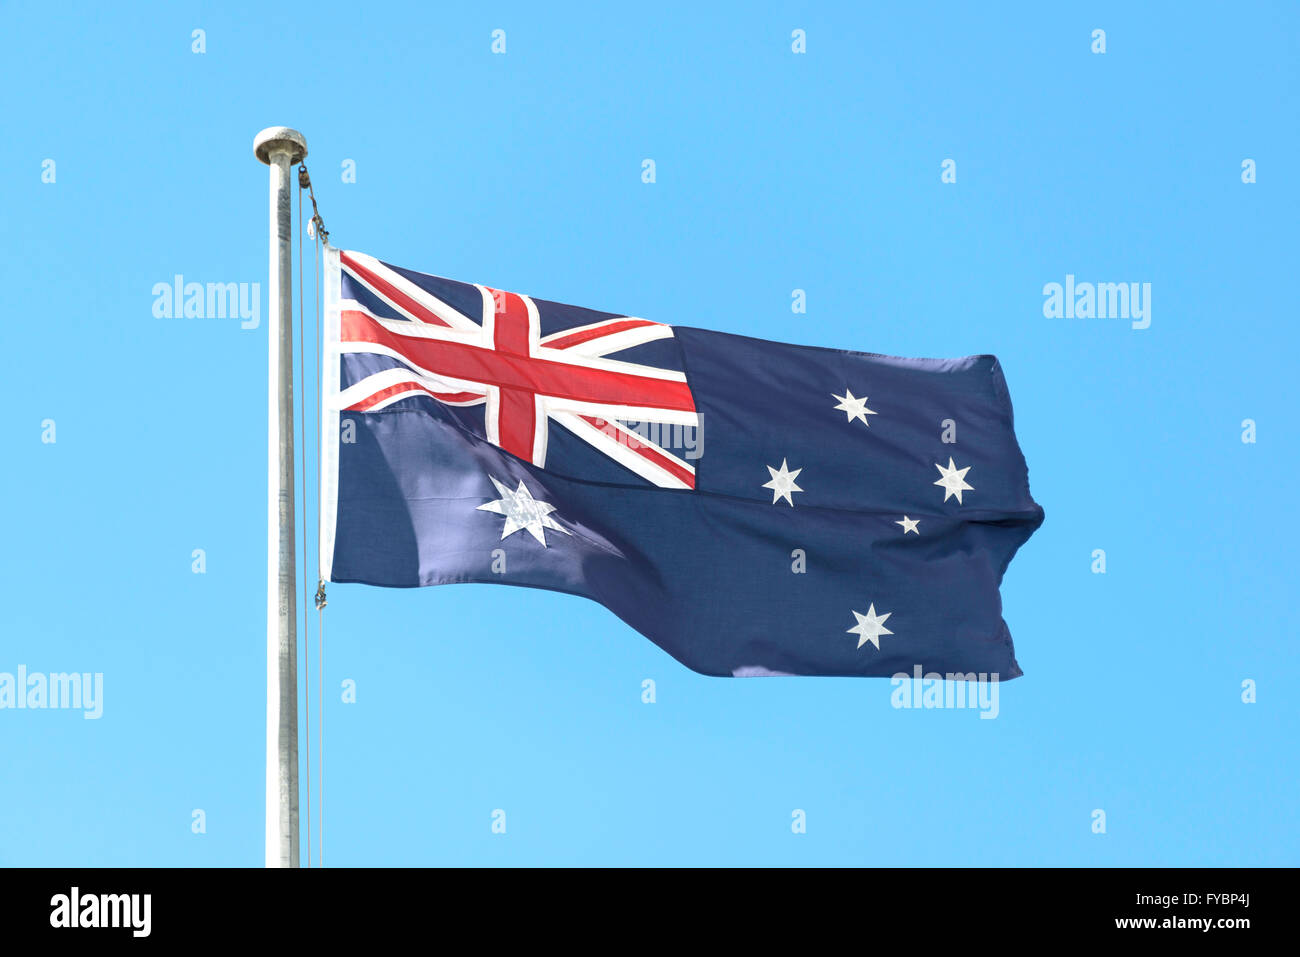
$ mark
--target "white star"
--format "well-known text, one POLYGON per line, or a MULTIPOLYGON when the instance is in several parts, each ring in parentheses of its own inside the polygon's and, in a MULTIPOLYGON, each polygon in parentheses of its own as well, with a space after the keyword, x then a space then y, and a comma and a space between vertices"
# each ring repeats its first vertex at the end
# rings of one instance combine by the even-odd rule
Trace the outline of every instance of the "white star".
POLYGON ((495 513, 506 517, 501 537, 503 539, 521 529, 527 530, 543 547, 547 546, 543 529, 552 529, 567 535, 571 534, 548 516, 556 508, 545 502, 534 499, 524 482, 520 480, 517 490, 512 491, 494 477, 488 476, 502 498, 480 505, 476 509, 495 513))
POLYGON ((793 481, 801 473, 802 468, 789 471, 784 457, 780 470, 766 466, 771 474, 771 481, 764 483, 762 487, 773 489, 773 497, 772 504, 776 504, 782 497, 793 507, 792 492, 800 492, 804 491, 793 481))
POLYGON ((913 520, 904 514, 903 520, 894 522, 903 527, 904 535, 911 533, 919 534, 918 528, 919 520, 913 520))
POLYGON ((894 634, 891 630, 884 627, 884 623, 893 613, 886 613, 877 617, 872 602, 866 615, 862 615, 854 610, 853 613, 857 620, 857 626, 846 630, 850 633, 858 634, 860 638, 857 647, 861 648, 863 644, 869 641, 879 650, 879 636, 894 634))
POLYGON ((944 501, 955 495, 961 505, 962 502, 962 494, 964 490, 973 490, 973 486, 965 482, 965 474, 970 471, 970 466, 957 470, 951 457, 947 469, 936 463, 936 467, 940 472, 942 477, 932 484, 944 487, 945 492, 944 501))
POLYGON ((850 390, 846 386, 846 394, 842 396, 833 393, 832 396, 842 401, 833 408, 846 412, 847 421, 851 422, 855 419, 859 419, 869 427, 869 422, 865 416, 878 414, 865 406, 868 397, 855 398, 850 390))

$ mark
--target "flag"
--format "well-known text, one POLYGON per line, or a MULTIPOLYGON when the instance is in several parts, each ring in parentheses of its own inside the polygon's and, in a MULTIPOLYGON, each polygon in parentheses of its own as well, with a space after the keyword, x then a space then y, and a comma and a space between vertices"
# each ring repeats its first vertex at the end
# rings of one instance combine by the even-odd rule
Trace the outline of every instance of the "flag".
POLYGON ((1012 678, 1020 675, 998 590, 1010 559, 1044 519, 1030 492, 1002 370, 996 358, 914 359, 784 344, 581 308, 398 268, 361 253, 327 249, 320 550, 325 580, 397 587, 473 582, 538 587, 594 599, 689 668, 708 675, 744 676, 778 674, 866 676, 925 673, 1012 678))

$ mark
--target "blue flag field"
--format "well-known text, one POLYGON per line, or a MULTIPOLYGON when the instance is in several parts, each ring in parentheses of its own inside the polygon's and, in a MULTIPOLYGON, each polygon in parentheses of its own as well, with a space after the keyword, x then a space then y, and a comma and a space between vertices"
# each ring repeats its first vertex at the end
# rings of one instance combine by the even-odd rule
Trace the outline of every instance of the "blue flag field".
POLYGON ((321 553, 326 580, 398 587, 470 582, 510 584, 566 592, 596 600, 692 670, 718 676, 795 675, 880 676, 922 672, 1006 680, 1020 674, 998 589, 1011 558, 1044 519, 1031 496, 1004 375, 996 358, 912 359, 777 343, 565 305, 392 266, 362 253, 327 249, 321 553))

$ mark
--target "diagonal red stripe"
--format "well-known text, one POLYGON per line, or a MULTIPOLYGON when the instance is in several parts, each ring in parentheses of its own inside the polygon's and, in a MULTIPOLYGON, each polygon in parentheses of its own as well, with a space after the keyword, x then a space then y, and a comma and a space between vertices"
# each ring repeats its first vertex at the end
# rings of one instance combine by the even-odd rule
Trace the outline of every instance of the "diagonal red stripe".
POLYGON ((386 297, 395 305, 425 323, 447 327, 450 325, 425 307, 371 270, 359 263, 345 252, 340 252, 340 260, 352 272, 386 297))
POLYGON ((609 435, 634 452, 674 475, 690 487, 695 489, 695 474, 690 470, 685 468, 673 459, 666 456, 657 449, 639 441, 634 433, 630 433, 598 417, 579 416, 585 421, 609 435))
POLYGON ((366 411, 383 400, 393 395, 414 389, 425 393, 439 400, 456 403, 469 401, 476 398, 483 398, 483 394, 470 392, 444 393, 437 392, 413 382, 404 382, 387 387, 372 394, 348 407, 347 411, 366 411))
POLYGON ((615 334, 630 329, 659 324, 648 320, 630 318, 619 322, 612 322, 595 329, 580 330, 558 338, 548 340, 544 345, 550 348, 564 349, 590 340, 615 334))

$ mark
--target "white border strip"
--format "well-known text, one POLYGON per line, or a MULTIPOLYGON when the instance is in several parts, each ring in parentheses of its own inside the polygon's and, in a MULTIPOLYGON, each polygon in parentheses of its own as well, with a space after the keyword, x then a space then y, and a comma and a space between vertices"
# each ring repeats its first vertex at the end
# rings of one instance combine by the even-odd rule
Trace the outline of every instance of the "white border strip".
MULTIPOLYGON (((445 322, 453 329, 478 332, 480 324, 430 294, 414 283, 387 267, 372 256, 353 250, 347 250, 348 255, 424 308, 445 322)), ((363 278, 349 270, 350 276, 379 299, 401 314, 410 316, 410 320, 425 325, 429 325, 397 305, 363 278)))
POLYGON ((326 245, 324 251, 324 320, 325 334, 322 346, 322 372, 321 376, 322 402, 320 449, 319 528, 318 557, 321 577, 326 581, 331 581, 335 542, 338 494, 340 426, 339 398, 341 352, 339 348, 341 283, 339 249, 326 245))
MULTIPOLYGON (((422 385, 431 391, 446 394, 458 392, 468 392, 476 395, 477 399, 472 402, 453 402, 436 395, 432 397, 449 405, 468 405, 483 401, 486 393, 482 385, 444 377, 429 376, 404 366, 386 370, 370 375, 339 393, 337 402, 340 412, 387 388, 403 383, 412 382, 422 385)), ((377 404, 363 411, 374 411, 381 406, 377 404)))
MULTIPOLYGON (((565 353, 596 357, 631 348, 652 341, 673 337, 672 327, 658 323, 651 323, 618 332, 602 334, 580 343, 562 348, 565 353)), ((540 340, 539 345, 554 349, 554 343, 580 332, 594 331, 630 320, 646 323, 650 321, 635 317, 620 317, 553 333, 540 340)))

